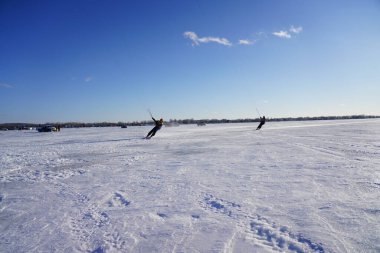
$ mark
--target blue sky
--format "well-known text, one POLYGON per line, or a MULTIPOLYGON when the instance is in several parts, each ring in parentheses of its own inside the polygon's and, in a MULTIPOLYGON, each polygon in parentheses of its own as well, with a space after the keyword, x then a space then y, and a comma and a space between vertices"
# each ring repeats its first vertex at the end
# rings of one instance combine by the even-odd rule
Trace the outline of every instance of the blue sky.
POLYGON ((157 116, 165 119, 204 118, 257 118, 256 108, 268 117, 368 114, 380 115, 380 1, 371 0, 357 1, 306 1, 302 0, 230 1, 136 1, 11 1, 1 0, 0 5, 0 122, 51 122, 80 121, 84 122, 149 120, 148 108, 157 116))

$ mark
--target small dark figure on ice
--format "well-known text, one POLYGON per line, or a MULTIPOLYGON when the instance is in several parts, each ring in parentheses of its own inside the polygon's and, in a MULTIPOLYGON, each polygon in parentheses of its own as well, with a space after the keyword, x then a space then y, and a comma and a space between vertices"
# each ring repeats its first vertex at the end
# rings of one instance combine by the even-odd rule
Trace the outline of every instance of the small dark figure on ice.
POLYGON ((260 123, 257 128, 256 130, 260 130, 261 128, 265 123, 265 116, 261 117, 260 118, 260 123))
POLYGON ((152 120, 153 119, 155 123, 155 127, 147 134, 146 139, 149 139, 155 135, 158 130, 160 130, 163 124, 163 120, 162 118, 159 120, 155 120, 152 116, 152 120))

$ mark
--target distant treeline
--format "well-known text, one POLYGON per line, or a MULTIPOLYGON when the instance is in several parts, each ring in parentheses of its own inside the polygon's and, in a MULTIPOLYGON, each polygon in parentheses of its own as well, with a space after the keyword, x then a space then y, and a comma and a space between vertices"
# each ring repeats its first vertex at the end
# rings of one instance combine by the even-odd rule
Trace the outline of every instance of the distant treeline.
MULTIPOLYGON (((110 127, 133 126, 137 126, 152 125, 154 121, 135 121, 133 122, 116 122, 118 123, 110 122, 86 123, 75 122, 55 123, 36 124, 30 123, 6 123, 0 124, 0 130, 21 130, 33 128, 37 128, 45 125, 58 126, 62 128, 71 128, 94 127, 110 127)), ((181 120, 171 119, 165 123, 171 124, 207 124, 230 123, 241 123, 258 122, 261 120, 258 118, 252 119, 249 118, 245 119, 190 119, 179 119, 181 120)), ((299 121, 322 120, 333 120, 356 119, 380 118, 380 116, 366 115, 353 115, 349 116, 331 116, 309 117, 302 117, 268 118, 265 120, 269 121, 299 121)))
MULTIPOLYGON (((331 120, 354 119, 361 119, 376 118, 380 118, 380 116, 366 115, 353 115, 349 116, 330 116, 308 117, 298 117, 270 118, 266 118, 266 121, 300 121, 321 120, 331 120)), ((207 124, 230 123, 240 123, 259 122, 261 118, 250 119, 252 118, 248 118, 246 119, 232 119, 234 120, 226 119, 206 119, 196 120, 192 119, 176 120, 170 120, 170 122, 175 122, 179 124, 196 124, 203 123, 207 124)))

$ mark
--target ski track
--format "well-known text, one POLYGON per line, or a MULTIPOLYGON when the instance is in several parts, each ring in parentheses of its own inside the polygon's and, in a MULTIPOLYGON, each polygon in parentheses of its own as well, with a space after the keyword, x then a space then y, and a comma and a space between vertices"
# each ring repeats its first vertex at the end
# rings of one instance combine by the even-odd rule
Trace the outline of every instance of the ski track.
MULTIPOLYGON (((76 216, 70 218, 70 228, 76 239, 79 244, 79 251, 85 251, 89 249, 94 249, 95 252, 101 250, 105 252, 107 250, 126 250, 129 239, 123 236, 121 232, 115 227, 112 218, 106 209, 105 209, 95 201, 91 201, 88 197, 79 193, 76 193, 77 196, 78 206, 81 206, 80 211, 76 216)), ((115 192, 112 198, 107 203, 113 203, 112 208, 116 206, 120 208, 127 207, 126 203, 130 203, 119 192, 115 192)))
MULTIPOLYGON (((323 155, 328 155, 339 159, 350 160, 353 162, 359 162, 376 158, 380 157, 380 151, 373 144, 374 150, 363 150, 363 144, 361 145, 349 143, 348 144, 342 143, 339 149, 333 147, 339 140, 335 141, 323 140, 324 146, 321 146, 321 142, 318 145, 314 144, 306 144, 298 142, 287 142, 287 145, 303 148, 308 150, 317 152, 323 155)), ((281 138, 290 139, 301 139, 301 137, 297 137, 292 135, 278 134, 281 138)), ((309 142, 315 141, 316 143, 317 139, 309 137, 309 142)), ((364 145, 367 147, 370 145, 364 145)))
MULTIPOLYGON (((92 200, 87 196, 77 191, 65 184, 60 184, 60 191, 66 191, 75 196, 78 205, 80 209, 76 216, 70 218, 69 226, 73 235, 75 235, 75 239, 79 245, 77 250, 81 252, 90 250, 92 252, 118 252, 131 251, 137 241, 133 235, 129 235, 115 226, 118 222, 112 217, 112 213, 116 211, 128 211, 128 208, 131 203, 123 191, 116 191, 110 194, 103 200, 99 202, 99 199, 92 200)), ((125 161, 125 166, 130 166, 137 162, 141 161, 142 156, 133 156, 125 161)))
MULTIPOLYGON (((273 250, 281 252, 285 251, 290 252, 302 253, 309 252, 315 252, 324 253, 325 251, 321 243, 316 243, 300 234, 294 234, 285 226, 280 226, 259 215, 248 214, 243 211, 240 204, 214 197, 212 194, 204 194, 203 198, 199 202, 202 208, 227 216, 232 219, 237 221, 240 228, 249 224, 249 230, 257 242, 265 246, 270 246, 273 250)), ((227 253, 231 248, 231 242, 227 242, 226 249, 227 253)), ((234 233, 231 238, 232 241, 235 234, 234 233)))
MULTIPOLYGON (((101 203, 96 199, 94 200, 74 188, 64 181, 72 177, 84 175, 87 171, 91 170, 93 166, 102 162, 104 155, 98 156, 90 162, 84 159, 80 162, 72 161, 67 162, 68 159, 55 158, 58 156, 57 152, 50 152, 45 160, 42 160, 32 165, 41 167, 41 169, 26 168, 31 165, 27 162, 17 162, 21 165, 16 169, 0 175, 0 182, 5 183, 20 182, 36 184, 40 183, 49 184, 58 192, 60 197, 64 199, 71 199, 75 201, 75 207, 78 209, 75 215, 68 217, 68 226, 71 232, 69 233, 77 243, 75 251, 84 252, 113 252, 130 251, 136 241, 132 236, 127 236, 127 233, 122 233, 114 226, 115 222, 109 212, 113 212, 119 210, 128 208, 130 202, 122 191, 116 191, 111 194, 108 199, 101 203), (52 154, 54 158, 51 158, 52 154)), ((144 158, 142 155, 135 155, 127 159, 121 159, 125 166, 132 166, 144 158)), ((113 158, 124 158, 124 155, 114 155, 113 158)), ((3 195, 0 195, 0 205, 3 199, 3 195)))

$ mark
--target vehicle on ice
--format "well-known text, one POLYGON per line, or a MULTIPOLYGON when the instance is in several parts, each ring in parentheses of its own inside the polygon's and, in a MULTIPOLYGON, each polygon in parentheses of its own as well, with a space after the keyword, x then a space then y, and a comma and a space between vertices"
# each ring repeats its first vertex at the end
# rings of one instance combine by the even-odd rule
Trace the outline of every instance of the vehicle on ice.
POLYGON ((39 132, 56 132, 57 130, 57 128, 50 125, 43 125, 45 126, 38 127, 37 130, 39 132))

